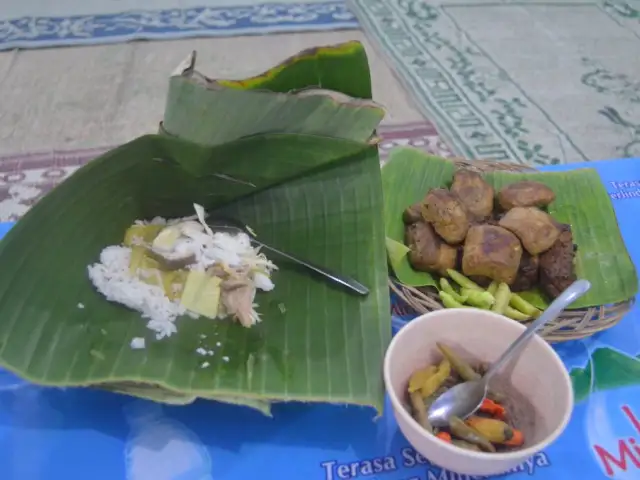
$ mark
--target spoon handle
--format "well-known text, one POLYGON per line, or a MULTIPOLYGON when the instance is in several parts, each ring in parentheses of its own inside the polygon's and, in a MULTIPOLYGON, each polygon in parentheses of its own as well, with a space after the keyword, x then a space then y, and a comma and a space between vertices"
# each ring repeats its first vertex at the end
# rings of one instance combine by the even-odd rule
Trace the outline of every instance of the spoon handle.
POLYGON ((521 350, 542 326, 558 317, 563 310, 572 303, 583 295, 590 289, 591 285, 587 280, 578 280, 573 283, 557 297, 545 311, 514 341, 484 375, 483 380, 487 381, 498 371, 516 354, 521 350))
POLYGON ((369 294, 369 289, 352 278, 345 277, 337 274, 323 267, 318 266, 298 258, 258 241, 257 239, 251 238, 251 242, 257 246, 264 248, 303 266, 325 277, 336 283, 341 285, 360 295, 365 296, 369 294))

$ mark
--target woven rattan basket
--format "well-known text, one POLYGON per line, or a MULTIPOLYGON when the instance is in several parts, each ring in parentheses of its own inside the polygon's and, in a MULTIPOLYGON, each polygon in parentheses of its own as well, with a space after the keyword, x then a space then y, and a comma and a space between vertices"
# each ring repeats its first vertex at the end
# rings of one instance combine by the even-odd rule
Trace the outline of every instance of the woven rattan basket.
MULTIPOLYGON (((584 338, 615 326, 631 308, 634 302, 633 298, 626 301, 610 305, 565 311, 558 319, 548 324, 541 330, 540 335, 550 343, 554 343, 584 338)), ((398 297, 419 314, 430 312, 444 308, 439 299, 437 289, 429 287, 416 288, 404 285, 394 278, 389 278, 389 287, 398 297)), ((531 171, 533 169, 521 165, 488 161, 477 161, 469 162, 465 160, 455 159, 456 167, 474 170, 480 173, 498 170, 518 172, 531 171)))

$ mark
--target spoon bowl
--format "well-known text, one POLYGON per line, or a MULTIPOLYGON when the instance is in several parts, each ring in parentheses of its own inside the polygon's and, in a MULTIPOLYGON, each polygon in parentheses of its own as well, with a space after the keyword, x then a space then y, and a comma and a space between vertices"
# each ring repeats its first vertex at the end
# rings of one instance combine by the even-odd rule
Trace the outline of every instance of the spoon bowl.
POLYGON ((556 319, 568 306, 586 293, 592 285, 586 280, 577 280, 561 293, 551 304, 505 351, 493 364, 483 377, 477 380, 464 382, 450 389, 438 397, 432 404, 428 413, 429 422, 435 427, 444 427, 448 425, 451 418, 456 417, 464 419, 476 412, 487 396, 490 379, 507 363, 520 353, 522 349, 533 337, 537 331, 549 322, 556 319))

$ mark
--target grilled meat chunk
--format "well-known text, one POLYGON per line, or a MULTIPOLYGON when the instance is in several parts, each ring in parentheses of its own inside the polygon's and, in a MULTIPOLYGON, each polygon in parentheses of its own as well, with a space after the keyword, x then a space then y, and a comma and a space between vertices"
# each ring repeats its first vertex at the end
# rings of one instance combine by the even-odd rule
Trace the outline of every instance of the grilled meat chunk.
POLYGON ((403 222, 408 225, 422 220, 422 202, 419 202, 406 208, 403 213, 403 222))
POLYGON ((465 241, 462 265, 463 273, 468 276, 482 276, 511 285, 516 278, 522 254, 522 247, 517 237, 503 227, 486 225, 475 225, 470 228, 465 241))
POLYGON ((490 217, 493 210, 493 200, 494 194, 493 187, 487 183, 481 175, 471 170, 458 170, 453 177, 453 183, 451 186, 451 192, 456 194, 471 216, 474 221, 481 222, 490 217))
POLYGON ((530 207, 534 206, 541 207, 545 207, 555 200, 555 193, 547 186, 539 182, 531 181, 519 181, 505 186, 498 192, 498 201, 501 207, 505 210, 509 210, 515 207, 530 207))
POLYGON ((520 239, 524 248, 532 255, 537 255, 549 249, 558 238, 560 231, 556 223, 550 215, 535 207, 515 207, 510 210, 503 216, 498 225, 512 232, 520 239))
POLYGON ((540 256, 540 286, 543 291, 553 299, 560 295, 567 287, 577 279, 575 274, 574 261, 575 251, 571 229, 570 225, 562 224, 560 227, 561 232, 558 238, 551 248, 540 256))
POLYGON ((446 275, 446 269, 455 269, 457 257, 457 248, 447 244, 436 234, 432 225, 423 220, 407 225, 405 232, 405 243, 410 249, 408 256, 409 261, 413 268, 420 271, 436 272, 442 275, 446 275))
POLYGON ((539 272, 539 257, 535 255, 531 255, 524 249, 521 259, 517 275, 515 280, 510 289, 515 292, 519 292, 529 290, 533 288, 538 284, 539 272))
POLYGON ((484 288, 485 288, 489 287, 492 282, 492 279, 488 277, 476 275, 472 275, 474 276, 469 276, 469 279, 476 283, 478 285, 484 288))
POLYGON ((422 215, 424 219, 432 223, 436 232, 449 244, 458 244, 464 240, 470 225, 469 216, 464 206, 456 195, 445 189, 440 188, 431 190, 427 195, 423 203, 422 210, 422 215))
POLYGON ((494 190, 492 186, 488 184, 480 174, 470 170, 463 169, 457 171, 454 176, 451 192, 458 196, 460 200, 470 214, 474 221, 481 222, 490 217, 492 213, 494 202, 494 190))

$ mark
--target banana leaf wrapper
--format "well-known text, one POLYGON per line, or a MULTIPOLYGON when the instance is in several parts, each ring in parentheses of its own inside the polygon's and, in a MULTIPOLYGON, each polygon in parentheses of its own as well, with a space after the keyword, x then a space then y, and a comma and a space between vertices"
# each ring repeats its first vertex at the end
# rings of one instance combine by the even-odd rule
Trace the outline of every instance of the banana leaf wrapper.
MULTIPOLYGON (((0 243, 0 256, 5 274, 0 282, 0 364, 34 383, 62 386, 95 386, 164 403, 187 404, 200 397, 250 406, 268 413, 269 402, 294 400, 360 404, 382 409, 383 391, 380 367, 390 336, 390 309, 386 281, 382 190, 377 149, 370 140, 384 111, 371 102, 366 56, 360 45, 349 45, 315 51, 268 75, 282 115, 306 97, 288 91, 317 85, 323 54, 331 62, 344 57, 364 58, 364 91, 364 103, 340 96, 359 92, 331 84, 339 94, 317 94, 307 113, 319 126, 343 115, 345 104, 356 110, 338 133, 293 123, 275 131, 250 120, 262 111, 247 112, 255 91, 228 85, 213 89, 190 82, 182 83, 201 96, 201 107, 212 97, 220 107, 207 113, 227 120, 218 124, 214 138, 167 130, 168 135, 142 137, 108 153, 85 166, 36 204, 0 243), (263 322, 250 330, 230 321, 178 318, 178 333, 161 341, 154 341, 138 313, 108 302, 93 289, 85 271, 105 246, 120 243, 127 227, 138 218, 190 216, 195 202, 204 206, 211 214, 222 213, 240 218, 254 229, 261 240, 283 250, 356 278, 372 290, 367 298, 352 295, 275 258, 280 270, 274 274, 275 291, 256 297, 263 322), (299 83, 288 89, 282 86, 289 69, 312 64, 317 81, 303 80, 299 73, 292 76, 299 83), (202 357, 195 352, 202 344, 201 335, 220 344, 214 356, 202 357), (147 337, 147 348, 135 351, 128 346, 131 338, 147 337), (229 92, 246 94, 232 102, 224 99, 229 92), (211 365, 201 368, 204 359, 211 365)), ((191 125, 205 124, 209 118, 186 115, 191 125)), ((166 125, 176 125, 165 115, 166 125)))
POLYGON ((0 242, 0 255, 5 275, 0 282, 0 363, 34 383, 63 386, 129 383, 149 383, 187 397, 244 397, 252 399, 344 402, 382 407, 382 388, 379 369, 390 331, 389 301, 385 283, 386 271, 381 187, 376 147, 344 140, 287 134, 254 137, 211 148, 161 136, 145 136, 115 150, 79 170, 38 204, 0 242), (228 321, 179 319, 179 333, 161 341, 154 341, 138 313, 108 302, 94 290, 87 277, 86 266, 96 261, 103 247, 121 242, 123 233, 136 218, 188 216, 194 201, 213 211, 224 205, 224 213, 244 219, 265 242, 359 279, 372 290, 367 298, 356 297, 283 263, 274 275, 275 290, 257 298, 264 321, 250 330, 228 321), (201 334, 222 344, 214 356, 205 358, 212 365, 201 369, 202 357, 196 354, 201 334), (128 346, 132 337, 147 337, 147 348, 135 351, 128 346), (244 164, 244 184, 227 179, 238 175, 244 164), (255 192, 247 196, 248 182, 255 192))
POLYGON ((249 135, 264 133, 299 133, 368 141, 384 116, 384 110, 371 99, 371 80, 366 52, 359 42, 354 41, 337 45, 312 48, 301 52, 260 75, 242 80, 213 80, 196 70, 196 52, 191 53, 178 67, 170 78, 169 87, 161 132, 203 144, 214 145, 249 135))
MULTIPOLYGON (((149 384, 123 383, 117 384, 104 384, 100 386, 103 389, 109 391, 169 405, 180 406, 189 405, 200 398, 193 395, 186 395, 175 392, 149 384)), ((271 406, 269 401, 257 399, 240 397, 228 397, 218 396, 216 397, 202 397, 205 399, 209 399, 231 404, 253 408, 268 416, 271 416, 271 406)))
MULTIPOLYGON (((587 167, 566 172, 513 173, 496 171, 485 174, 485 178, 497 191, 504 185, 522 180, 534 180, 547 185, 556 193, 556 199, 548 208, 549 213, 557 220, 571 225, 574 241, 578 246, 575 262, 576 276, 591 281, 592 289, 568 308, 573 309, 612 304, 633 298, 638 290, 638 281, 635 267, 629 255, 619 229, 615 213, 607 192, 596 170, 587 167)), ((407 255, 409 250, 404 244, 404 229, 402 214, 405 208, 421 200, 431 188, 451 186, 455 169, 453 162, 442 158, 427 155, 415 149, 404 148, 394 150, 388 162, 382 169, 383 185, 385 197, 385 227, 387 239, 386 244, 389 262, 397 279, 408 286, 437 286, 437 279, 428 273, 415 271, 409 263, 407 255)), ((539 291, 524 292, 525 297, 540 308, 544 308, 548 301, 539 291)))

